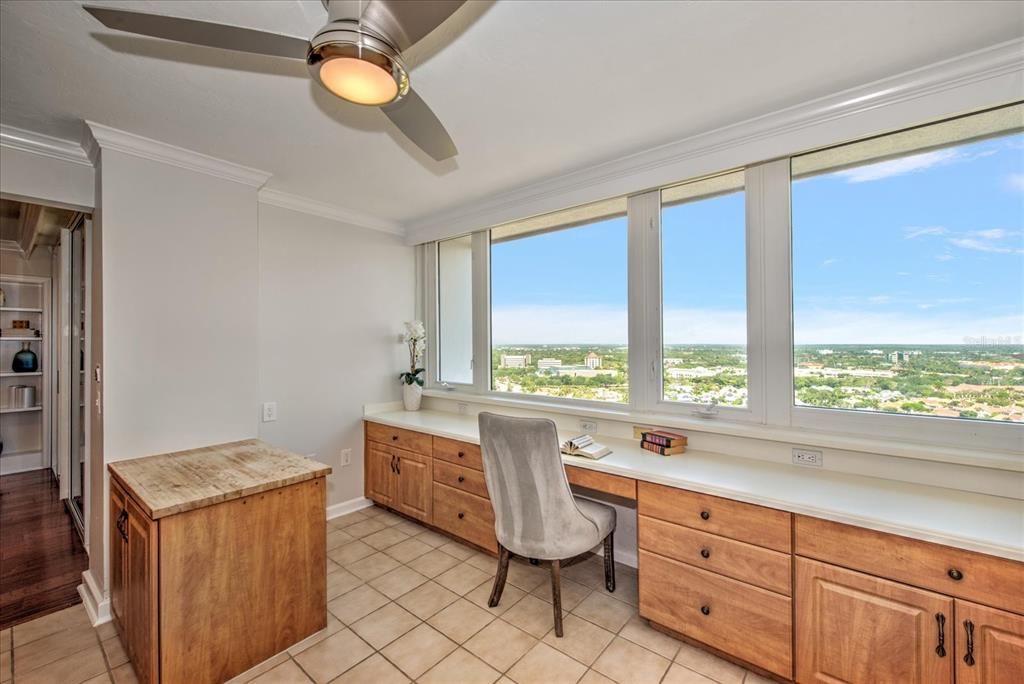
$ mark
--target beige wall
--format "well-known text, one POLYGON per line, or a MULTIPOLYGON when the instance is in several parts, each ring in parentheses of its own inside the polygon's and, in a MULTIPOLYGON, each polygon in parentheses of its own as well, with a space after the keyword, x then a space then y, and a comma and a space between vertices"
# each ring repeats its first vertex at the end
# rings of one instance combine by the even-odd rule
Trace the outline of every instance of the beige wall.
POLYGON ((397 377, 405 362, 405 349, 397 340, 404 321, 414 317, 414 250, 396 237, 269 205, 259 204, 260 401, 277 401, 279 420, 259 425, 259 437, 273 444, 316 458, 335 469, 329 480, 328 504, 336 504, 363 496, 363 448, 361 418, 363 404, 396 400, 401 396, 397 377), (352 465, 340 466, 340 450, 352 448, 352 465))

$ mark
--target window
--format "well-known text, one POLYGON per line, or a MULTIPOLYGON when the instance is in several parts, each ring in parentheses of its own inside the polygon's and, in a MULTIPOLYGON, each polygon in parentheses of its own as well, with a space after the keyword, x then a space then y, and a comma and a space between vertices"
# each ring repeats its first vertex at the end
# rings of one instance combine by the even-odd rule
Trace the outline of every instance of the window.
POLYGON ((792 232, 794 401, 797 406, 1024 423, 1024 145, 1019 105, 794 158, 792 162, 792 232))
POLYGON ((627 225, 625 197, 494 228, 491 232, 490 274, 491 280, 491 386, 494 391, 573 399, 623 403, 628 403, 627 225))
POLYGON ((437 360, 438 366, 437 377, 440 382, 467 384, 473 384, 472 287, 472 235, 437 242, 437 311, 438 347, 437 360))
POLYGON ((746 232, 744 173, 740 171, 664 189, 661 194, 662 325, 663 400, 674 402, 710 403, 740 407, 747 407, 746 232))

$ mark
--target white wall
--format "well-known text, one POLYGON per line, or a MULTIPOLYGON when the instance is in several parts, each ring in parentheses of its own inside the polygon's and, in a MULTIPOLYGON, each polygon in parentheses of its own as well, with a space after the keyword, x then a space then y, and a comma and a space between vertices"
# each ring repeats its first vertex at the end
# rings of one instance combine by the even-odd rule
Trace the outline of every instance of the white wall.
POLYGON ((5 146, 0 146, 0 193, 19 198, 41 200, 54 205, 88 209, 94 205, 94 169, 90 166, 35 154, 5 146))
POLYGON ((259 436, 270 443, 303 454, 312 454, 335 470, 329 479, 328 504, 335 504, 363 497, 363 437, 361 420, 363 404, 398 400, 400 393, 398 375, 406 362, 405 348, 397 340, 404 321, 414 317, 414 251, 395 236, 350 226, 331 220, 260 203, 259 208, 259 372, 261 401, 276 401, 279 419, 259 425, 259 436), (352 465, 340 467, 340 450, 352 448, 352 465))
POLYGON ((104 340, 104 450, 106 462, 255 437, 257 433, 258 382, 255 370, 258 362, 256 188, 194 171, 105 149, 101 159, 102 240, 104 340))

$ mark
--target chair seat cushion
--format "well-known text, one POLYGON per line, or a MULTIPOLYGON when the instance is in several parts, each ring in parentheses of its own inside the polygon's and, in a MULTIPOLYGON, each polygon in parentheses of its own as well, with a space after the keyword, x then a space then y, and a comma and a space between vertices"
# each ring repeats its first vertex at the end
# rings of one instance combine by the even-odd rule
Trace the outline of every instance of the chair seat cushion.
POLYGON ((596 543, 600 543, 605 537, 615 529, 616 525, 616 512, 614 508, 608 505, 579 497, 575 497, 576 504, 584 515, 592 520, 597 525, 598 531, 598 538, 596 543))

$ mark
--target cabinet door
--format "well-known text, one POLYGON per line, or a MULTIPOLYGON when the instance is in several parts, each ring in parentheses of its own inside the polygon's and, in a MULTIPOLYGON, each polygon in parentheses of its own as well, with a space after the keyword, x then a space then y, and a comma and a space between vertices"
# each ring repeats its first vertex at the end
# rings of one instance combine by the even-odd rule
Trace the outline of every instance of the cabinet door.
POLYGON ((1019 682, 1024 675, 1024 617, 964 601, 956 600, 956 677, 958 684, 1009 684, 1019 682))
POLYGON ((124 525, 126 497, 124 493, 114 480, 110 481, 109 529, 110 569, 110 590, 111 610, 115 626, 123 637, 127 627, 124 601, 125 581, 125 547, 127 530, 124 525))
POLYGON ((928 684, 940 684, 953 681, 953 601, 949 597, 830 565, 797 557, 796 562, 796 680, 801 683, 822 682, 928 684))
POLYGON ((125 572, 125 609, 127 616, 126 639, 139 680, 144 684, 156 684, 159 680, 157 650, 158 646, 157 627, 158 586, 157 581, 157 523, 152 520, 128 497, 126 509, 128 514, 125 524, 127 534, 125 572))
POLYGON ((429 523, 432 518, 432 458, 411 452, 396 450, 397 482, 397 499, 395 508, 405 514, 429 523))
POLYGON ((396 468, 396 459, 391 450, 387 450, 369 443, 366 452, 365 479, 365 493, 366 497, 384 506, 394 507, 395 491, 397 475, 396 468))

